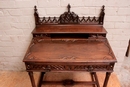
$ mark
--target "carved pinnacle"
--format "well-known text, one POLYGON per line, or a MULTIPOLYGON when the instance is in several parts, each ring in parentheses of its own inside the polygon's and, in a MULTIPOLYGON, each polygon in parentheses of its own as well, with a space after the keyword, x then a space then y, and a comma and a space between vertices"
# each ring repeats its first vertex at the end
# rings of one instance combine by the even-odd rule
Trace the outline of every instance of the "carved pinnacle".
POLYGON ((71 7, 69 3, 67 7, 68 8, 68 12, 70 12, 70 9, 71 7))
POLYGON ((104 12, 105 8, 104 4, 102 7, 102 12, 104 12))
POLYGON ((37 12, 37 6, 34 6, 34 11, 37 12))

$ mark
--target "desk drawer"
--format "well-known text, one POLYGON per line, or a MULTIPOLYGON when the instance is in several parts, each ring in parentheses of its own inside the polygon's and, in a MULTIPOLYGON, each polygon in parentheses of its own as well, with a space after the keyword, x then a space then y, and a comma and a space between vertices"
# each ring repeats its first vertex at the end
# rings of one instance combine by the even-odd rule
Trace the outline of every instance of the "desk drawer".
POLYGON ((63 64, 59 63, 61 64, 54 63, 56 64, 50 63, 51 64, 47 63, 26 63, 26 70, 29 71, 41 71, 45 72, 50 71, 86 71, 90 72, 97 71, 113 71, 114 65, 114 63, 110 63, 108 64, 109 63, 94 64, 85 64, 87 65, 83 64, 84 65, 80 64, 63 64))

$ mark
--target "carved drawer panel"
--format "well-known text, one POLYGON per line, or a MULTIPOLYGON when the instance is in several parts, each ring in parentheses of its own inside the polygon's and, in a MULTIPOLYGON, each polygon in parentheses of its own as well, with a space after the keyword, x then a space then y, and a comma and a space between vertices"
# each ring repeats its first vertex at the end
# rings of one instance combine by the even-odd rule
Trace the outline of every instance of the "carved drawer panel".
POLYGON ((45 71, 43 72, 52 71, 86 71, 90 72, 95 71, 113 71, 114 64, 113 63, 111 64, 105 64, 97 65, 93 64, 89 65, 91 64, 87 65, 80 65, 82 64, 78 65, 72 65, 68 64, 70 65, 64 64, 46 64, 42 63, 44 64, 38 63, 33 64, 35 63, 26 63, 26 70, 29 71, 33 70, 34 71, 45 71))

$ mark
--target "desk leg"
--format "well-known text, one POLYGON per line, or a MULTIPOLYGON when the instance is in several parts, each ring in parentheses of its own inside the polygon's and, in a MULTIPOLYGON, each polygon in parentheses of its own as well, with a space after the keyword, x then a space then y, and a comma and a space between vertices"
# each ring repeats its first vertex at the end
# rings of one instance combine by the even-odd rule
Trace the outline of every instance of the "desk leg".
POLYGON ((97 87, 100 87, 98 79, 96 72, 94 72, 95 79, 97 87))
POLYGON ((100 87, 98 79, 96 72, 91 72, 92 83, 93 82, 95 82, 95 84, 93 84, 93 87, 100 87))
POLYGON ((111 74, 111 72, 106 72, 106 75, 103 87, 107 87, 107 85, 109 78, 111 74))
POLYGON ((34 78, 32 70, 31 72, 28 72, 29 76, 31 81, 32 87, 36 87, 34 78))
POLYGON ((41 72, 40 78, 39 81, 38 87, 41 87, 43 80, 43 79, 45 72, 41 72))

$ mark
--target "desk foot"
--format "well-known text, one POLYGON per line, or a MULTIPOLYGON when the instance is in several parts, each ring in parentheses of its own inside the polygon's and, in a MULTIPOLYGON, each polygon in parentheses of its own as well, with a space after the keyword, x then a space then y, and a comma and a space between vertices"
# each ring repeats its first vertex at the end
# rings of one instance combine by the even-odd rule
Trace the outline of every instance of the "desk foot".
POLYGON ((111 72, 106 72, 106 75, 103 87, 107 87, 108 81, 111 74, 111 72))

